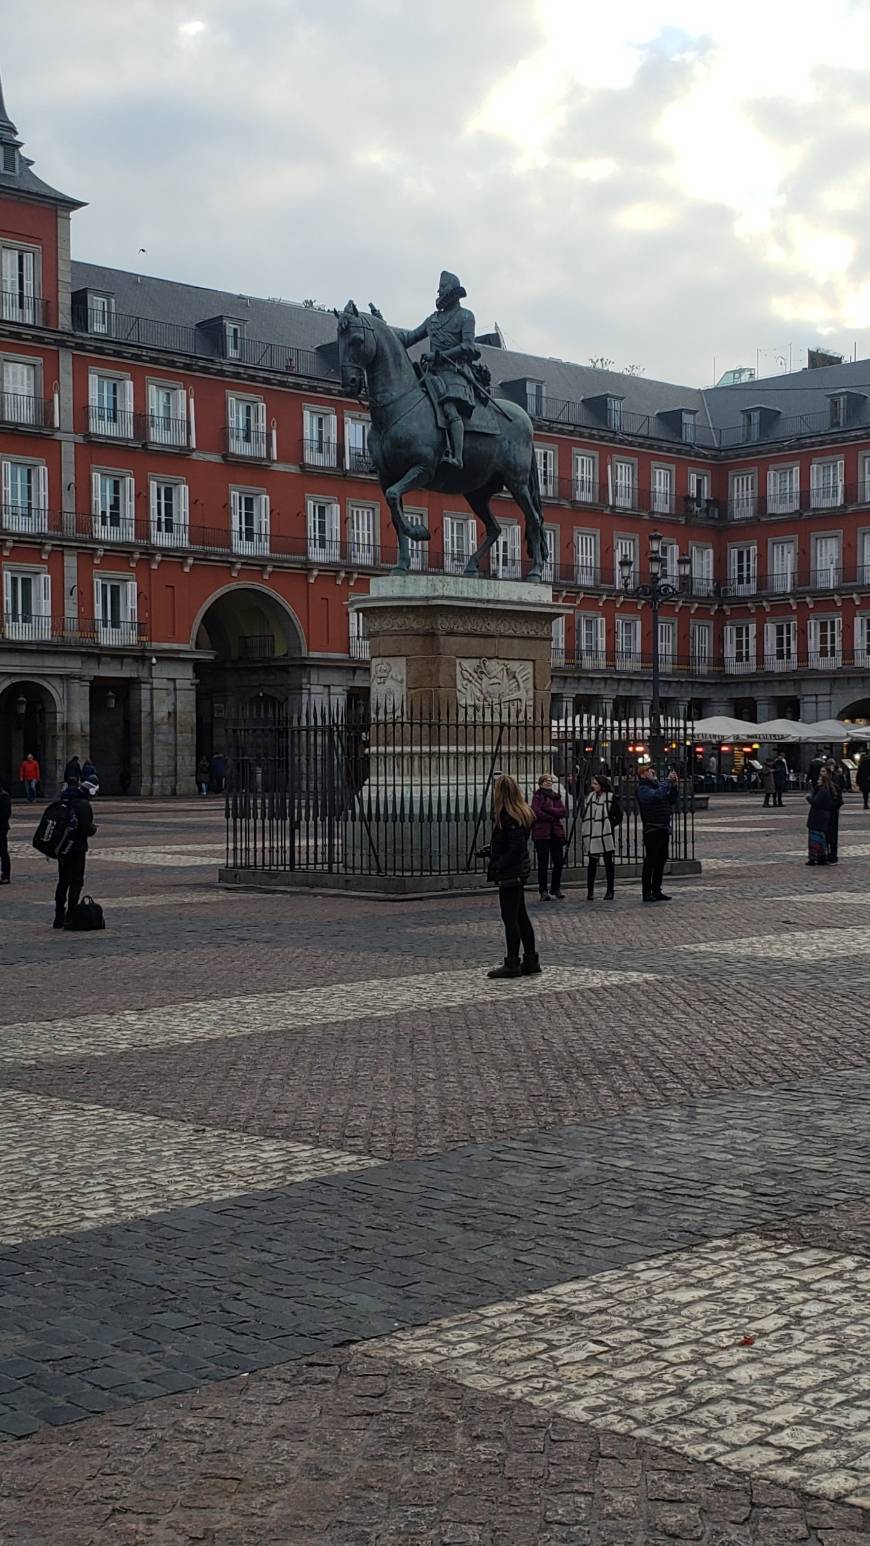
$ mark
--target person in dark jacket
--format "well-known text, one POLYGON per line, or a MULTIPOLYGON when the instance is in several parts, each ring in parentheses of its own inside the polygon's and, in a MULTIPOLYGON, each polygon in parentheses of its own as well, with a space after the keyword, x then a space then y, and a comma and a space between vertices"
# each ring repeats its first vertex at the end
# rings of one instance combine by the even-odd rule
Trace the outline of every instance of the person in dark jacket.
POLYGON ((198 761, 196 767, 196 780, 199 791, 203 797, 207 796, 208 792, 211 773, 211 765, 208 757, 202 756, 198 761))
POLYGON ((68 785, 73 775, 77 783, 81 783, 82 773, 81 763, 76 755, 69 759, 64 769, 63 780, 64 785, 68 785))
POLYGON ((12 808, 11 797, 4 785, 0 783, 0 884, 9 884, 11 880, 11 865, 8 842, 8 836, 10 825, 12 808))
POLYGON ((823 865, 828 861, 829 849, 829 836, 832 818, 836 807, 836 794, 828 770, 823 767, 820 771, 818 781, 815 787, 807 798, 810 808, 807 818, 808 842, 808 865, 813 866, 823 865))
POLYGON ((672 770, 665 781, 659 781, 656 771, 651 765, 640 770, 636 791, 636 797, 642 821, 644 853, 642 876, 642 902, 647 903, 671 900, 662 891, 662 882, 669 851, 672 812, 679 796, 678 775, 672 770))
POLYGON ((842 764, 829 759, 826 765, 826 769, 829 775, 833 802, 833 807, 828 832, 828 863, 838 863, 838 842, 839 818, 848 784, 847 774, 842 764))
POLYGON ((89 784, 95 786, 98 790, 99 784, 99 776, 95 765, 89 756, 82 765, 81 770, 81 780, 82 784, 89 784))
POLYGON ((787 791, 789 783, 789 770, 787 760, 781 751, 776 757, 773 765, 775 792, 774 803, 775 807, 783 807, 783 794, 787 791))
POLYGON ((65 788, 60 798, 72 807, 76 818, 76 829, 71 848, 58 861, 58 883, 55 894, 55 915, 53 927, 57 929, 69 927, 72 915, 79 901, 84 883, 88 838, 97 833, 89 796, 81 786, 79 776, 68 768, 65 788))
POLYGON ((775 767, 774 759, 769 756, 765 761, 762 772, 761 785, 764 794, 763 807, 768 808, 772 803, 776 804, 776 790, 775 767))
POLYGON ((566 833, 564 822, 567 812, 565 804, 554 786, 552 775, 542 774, 538 781, 538 786, 532 801, 532 809, 535 817, 532 834, 536 854, 540 900, 565 899, 561 889, 566 833), (552 881, 548 878, 552 866, 552 881))
POLYGON ((217 793, 223 793, 224 789, 226 774, 226 759, 223 753, 215 753, 211 760, 211 777, 213 786, 217 793))
POLYGON ((528 848, 529 835, 534 823, 534 814, 511 775, 501 774, 494 781, 494 820, 490 845, 480 855, 488 860, 487 879, 498 886, 501 915, 505 931, 506 955, 503 965, 488 972, 490 978, 510 978, 536 974, 541 971, 533 927, 525 907, 524 888, 531 869, 528 848), (522 962, 519 955, 521 945, 523 950, 522 962))
POLYGON ((816 789, 821 771, 825 764, 825 760, 821 755, 817 754, 811 761, 808 768, 808 777, 811 789, 816 789))
POLYGON ((857 769, 856 781, 863 798, 863 807, 866 811, 870 805, 870 750, 863 753, 857 769))

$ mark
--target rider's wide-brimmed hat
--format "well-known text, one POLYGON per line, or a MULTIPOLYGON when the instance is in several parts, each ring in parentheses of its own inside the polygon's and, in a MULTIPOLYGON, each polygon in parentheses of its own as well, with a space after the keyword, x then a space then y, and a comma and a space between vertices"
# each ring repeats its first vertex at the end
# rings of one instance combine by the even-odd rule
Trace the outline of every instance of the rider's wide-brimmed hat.
POLYGON ((467 292, 460 282, 458 276, 448 271, 442 271, 440 276, 439 285, 439 293, 446 294, 450 294, 457 292, 460 299, 467 296, 467 292))

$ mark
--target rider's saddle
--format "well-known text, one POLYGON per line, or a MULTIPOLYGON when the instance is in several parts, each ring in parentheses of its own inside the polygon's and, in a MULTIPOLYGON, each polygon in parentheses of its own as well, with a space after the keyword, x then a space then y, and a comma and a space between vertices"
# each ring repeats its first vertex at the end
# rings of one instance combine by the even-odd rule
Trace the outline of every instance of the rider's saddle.
MULTIPOLYGON (((504 426, 502 414, 488 401, 483 402, 478 399, 475 403, 470 417, 465 419, 465 431, 488 435, 496 435, 502 433, 504 426)), ((443 413, 437 383, 431 374, 427 373, 421 376, 421 382, 432 404, 439 428, 446 431, 447 423, 443 413)))

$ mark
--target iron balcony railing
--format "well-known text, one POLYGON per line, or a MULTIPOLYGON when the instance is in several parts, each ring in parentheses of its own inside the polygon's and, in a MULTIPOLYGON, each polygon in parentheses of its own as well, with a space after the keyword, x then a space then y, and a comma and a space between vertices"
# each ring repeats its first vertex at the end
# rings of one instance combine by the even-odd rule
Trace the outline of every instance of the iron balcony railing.
POLYGON ((0 390, 0 421, 4 426, 27 430, 50 430, 55 428, 54 405, 53 399, 46 399, 0 390))
POLYGON ((366 449, 347 447, 345 454, 345 469, 349 474, 366 475, 373 475, 377 471, 366 449))
POLYGON ((184 326, 116 311, 110 307, 92 306, 74 309, 73 328, 98 339, 103 338, 134 346, 221 360, 287 374, 316 377, 325 375, 315 352, 264 341, 242 338, 231 353, 225 337, 215 329, 184 326))
MULTIPOLYGON (((661 650, 658 658, 663 678, 778 674, 811 670, 866 669, 870 664, 870 648, 812 649, 802 646, 791 651, 757 653, 747 658, 741 655, 712 655, 661 650)), ((555 667, 577 673, 635 674, 647 677, 652 668, 652 655, 648 648, 637 650, 587 650, 579 646, 573 651, 554 646, 551 660, 555 667)))
POLYGON ((135 415, 136 436, 153 449, 163 447, 172 450, 185 450, 190 448, 189 423, 187 417, 175 417, 150 412, 135 415))
POLYGON ((349 642, 349 654, 351 658, 362 661, 368 661, 370 658, 370 641, 367 637, 353 636, 349 642))
POLYGON ((0 318, 3 322, 16 323, 24 325, 45 327, 49 325, 49 303, 43 296, 27 294, 16 288, 3 287, 0 291, 0 318))
POLYGON ((129 620, 106 621, 92 618, 25 615, 16 615, 6 612, 0 619, 0 640, 12 644, 34 644, 59 643, 76 646, 87 645, 108 648, 129 648, 138 647, 149 642, 149 630, 145 624, 129 620))
POLYGON ((251 461, 271 461, 272 439, 267 430, 227 425, 224 434, 224 454, 230 458, 251 461))
POLYGON ((87 435, 104 439, 130 441, 141 438, 138 434, 137 416, 132 410, 110 405, 91 403, 83 408, 81 418, 83 432, 87 435))
POLYGON ((301 445, 301 463, 308 467, 332 470, 339 470, 339 448, 337 442, 324 440, 319 438, 303 438, 301 445))

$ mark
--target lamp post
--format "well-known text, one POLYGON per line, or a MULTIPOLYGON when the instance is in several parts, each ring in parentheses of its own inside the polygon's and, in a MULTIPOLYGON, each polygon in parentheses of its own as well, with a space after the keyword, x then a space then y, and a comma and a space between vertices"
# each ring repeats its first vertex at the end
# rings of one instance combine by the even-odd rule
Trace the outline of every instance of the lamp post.
POLYGON ((628 555, 621 559, 619 565, 623 590, 626 595, 650 602, 652 611, 652 672, 650 718, 650 745, 652 761, 660 773, 662 753, 660 691, 660 662, 658 616, 661 602, 683 595, 692 562, 686 553, 678 558, 678 581, 674 583, 663 577, 662 536, 656 531, 650 534, 647 559, 649 583, 632 584, 633 559, 628 555))

